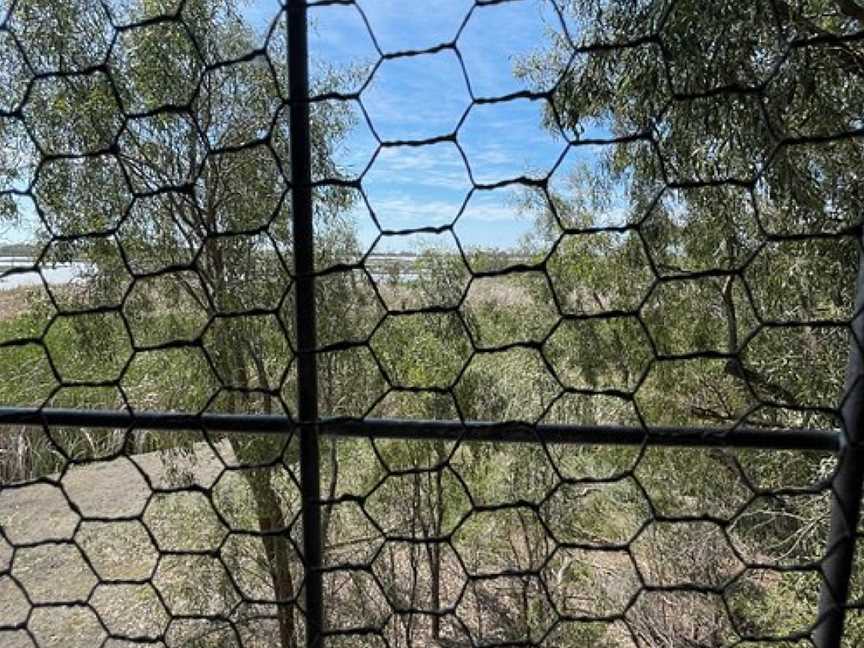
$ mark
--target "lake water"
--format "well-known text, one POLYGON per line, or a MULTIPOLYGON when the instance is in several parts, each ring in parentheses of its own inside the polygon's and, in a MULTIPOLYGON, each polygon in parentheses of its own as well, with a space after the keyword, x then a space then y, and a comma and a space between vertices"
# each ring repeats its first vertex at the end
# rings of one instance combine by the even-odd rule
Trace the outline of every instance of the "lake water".
POLYGON ((85 268, 85 264, 79 263, 48 265, 40 267, 41 274, 32 269, 32 259, 26 258, 0 257, 0 290, 8 290, 23 287, 41 285, 42 277, 50 284, 66 284, 77 278, 85 268))
MULTIPOLYGON (((41 285, 42 281, 39 273, 32 269, 32 259, 28 257, 8 257, 0 256, 0 290, 8 290, 24 287, 41 285)), ((400 269, 399 280, 411 282, 417 279, 417 273, 412 266, 418 257, 407 255, 397 255, 377 254, 371 256, 367 262, 368 269, 376 281, 386 281, 390 278, 392 266, 400 269)), ((42 276, 49 284, 58 285, 69 283, 80 277, 87 267, 86 263, 75 262, 62 264, 53 264, 40 266, 42 276)))

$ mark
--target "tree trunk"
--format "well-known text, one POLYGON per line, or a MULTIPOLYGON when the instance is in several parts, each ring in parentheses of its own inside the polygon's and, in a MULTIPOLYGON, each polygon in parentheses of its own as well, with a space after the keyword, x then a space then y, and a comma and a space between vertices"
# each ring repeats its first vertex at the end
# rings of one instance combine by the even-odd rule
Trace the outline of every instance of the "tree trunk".
POLYGON ((247 478, 253 492, 258 519, 274 589, 279 627, 280 648, 297 648, 294 610, 294 584, 291 570, 292 552, 288 541, 282 535, 287 532, 284 515, 277 495, 270 481, 270 469, 256 469, 247 478))
MULTIPOLYGON (((435 491, 434 536, 437 540, 442 534, 444 515, 444 498, 441 467, 446 457, 444 443, 437 442, 435 446, 438 469, 435 474, 435 491)), ((436 541, 432 547, 430 568, 432 608, 437 612, 441 610, 441 544, 436 541)), ((440 617, 436 613, 432 619, 432 638, 439 641, 441 632, 440 625, 440 617)))
MULTIPOLYGON (((252 492, 273 588, 279 627, 279 639, 281 648, 298 648, 294 609, 295 586, 292 571, 293 551, 289 541, 285 536, 288 532, 286 520, 278 494, 271 481, 274 468, 269 466, 243 471, 252 492)), ((239 387, 248 388, 249 380, 244 356, 248 354, 257 376, 258 383, 264 395, 263 408, 265 414, 272 414, 272 400, 269 381, 263 360, 253 344, 247 340, 245 346, 245 354, 240 346, 235 346, 236 375, 239 387)), ((232 437, 231 442, 235 457, 241 465, 257 465, 270 461, 274 444, 281 445, 281 437, 259 439, 251 443, 241 438, 232 437)), ((249 403, 245 403, 246 409, 251 409, 249 403)), ((283 464, 277 462, 276 469, 283 464)))

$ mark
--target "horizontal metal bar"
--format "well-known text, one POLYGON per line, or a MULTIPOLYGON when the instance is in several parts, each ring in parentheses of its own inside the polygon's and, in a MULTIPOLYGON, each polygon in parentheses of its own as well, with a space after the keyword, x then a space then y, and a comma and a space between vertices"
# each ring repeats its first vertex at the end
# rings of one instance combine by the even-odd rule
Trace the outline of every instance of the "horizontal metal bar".
MULTIPOLYGON (((319 423, 319 433, 330 437, 417 440, 460 440, 470 442, 533 443, 604 445, 639 445, 644 444, 666 446, 749 448, 836 451, 840 449, 842 436, 838 430, 801 429, 668 427, 643 427, 600 425, 545 424, 531 425, 519 422, 439 421, 387 419, 322 419, 319 423)), ((215 432, 242 433, 284 433, 300 428, 300 424, 286 416, 247 414, 227 414, 207 413, 199 415, 167 412, 112 410, 50 409, 0 407, 0 426, 62 426, 96 428, 127 428, 161 430, 190 430, 203 429, 215 432)))
POLYGON ((657 445, 668 446, 762 448, 835 451, 839 449, 840 434, 832 430, 741 428, 737 429, 672 427, 637 427, 602 425, 542 424, 533 425, 517 422, 496 423, 477 421, 437 421, 368 419, 360 421, 323 421, 322 428, 324 435, 340 437, 366 437, 420 440, 461 440, 475 442, 532 443, 602 445, 657 445))

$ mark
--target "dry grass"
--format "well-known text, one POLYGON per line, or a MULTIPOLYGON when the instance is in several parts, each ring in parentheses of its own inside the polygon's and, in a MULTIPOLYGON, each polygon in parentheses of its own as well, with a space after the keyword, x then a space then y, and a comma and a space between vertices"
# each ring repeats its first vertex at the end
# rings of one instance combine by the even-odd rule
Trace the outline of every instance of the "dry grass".
POLYGON ((39 290, 38 288, 26 287, 9 289, 0 289, 0 321, 15 319, 27 311, 29 301, 39 290))
MULTIPOLYGON (((11 567, 11 573, 35 602, 68 602, 72 607, 36 609, 29 625, 43 645, 83 648, 98 644, 104 634, 93 612, 97 612, 112 632, 139 641, 163 636, 169 618, 148 578, 168 593, 183 592, 183 585, 200 578, 199 565, 166 563, 157 569, 159 553, 139 521, 129 519, 152 507, 153 495, 147 480, 155 487, 170 487, 173 479, 159 452, 72 468, 63 475, 49 475, 46 480, 59 480, 56 486, 46 482, 20 485, 0 491, 0 520, 9 539, 16 544, 39 543, 32 547, 19 548, 10 556, 11 548, 0 546, 0 572, 11 567), (81 521, 79 513, 103 521, 81 521)), ((205 446, 173 468, 183 473, 193 471, 200 486, 211 485, 222 466, 205 446)), ((0 595, 0 625, 19 620, 22 597, 0 595)), ((174 631, 169 645, 185 645, 193 633, 174 631)), ((148 520, 159 538, 162 528, 148 520)), ((11 585, 12 581, 3 579, 0 585, 11 585)), ((219 451, 231 453, 227 445, 219 451)), ((3 646, 8 637, 0 637, 3 646)))

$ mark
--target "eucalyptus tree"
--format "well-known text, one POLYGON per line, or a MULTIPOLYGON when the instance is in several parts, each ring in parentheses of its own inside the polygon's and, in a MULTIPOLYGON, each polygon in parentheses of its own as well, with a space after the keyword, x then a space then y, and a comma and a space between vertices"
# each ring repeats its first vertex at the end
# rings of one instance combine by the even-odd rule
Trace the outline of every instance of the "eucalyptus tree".
POLYGON ((819 418, 808 406, 834 406, 843 372, 846 336, 831 327, 771 327, 780 324, 841 321, 849 316, 857 246, 853 234, 860 220, 862 148, 860 94, 864 80, 864 54, 859 37, 864 25, 864 9, 854 1, 826 0, 705 3, 667 0, 562 2, 571 31, 557 35, 548 50, 523 62, 520 71, 538 88, 554 88, 546 124, 578 144, 589 137, 607 141, 600 155, 573 175, 545 219, 546 234, 556 238, 561 226, 587 235, 564 237, 551 266, 566 281, 598 280, 600 295, 576 297, 570 307, 581 312, 621 309, 639 312, 652 338, 654 356, 707 352, 721 357, 713 383, 741 393, 724 404, 714 399, 655 410, 657 417, 734 423, 761 402, 767 405, 750 420, 804 424, 819 418), (698 304, 707 317, 689 317, 698 304), (597 227, 611 230, 595 235, 584 230, 597 227), (811 365, 807 373, 793 369, 811 365))
MULTIPOLYGON (((118 403, 138 410, 153 406, 229 412, 292 413, 294 403, 292 253, 285 13, 264 24, 252 24, 242 2, 226 0, 104 2, 24 0, 13 4, 0 35, 4 56, 0 135, 5 153, 0 163, 6 220, 38 216, 41 262, 73 260, 86 262, 85 280, 78 291, 52 290, 51 309, 61 310, 41 337, 59 378, 54 401, 70 385, 111 388, 118 403)), ((297 441, 278 436, 230 436, 231 449, 251 492, 276 601, 281 646, 295 646, 301 637, 292 608, 299 592, 299 560, 285 532, 294 530, 294 516, 279 475, 296 468, 297 441)), ((344 189, 317 188, 315 216, 323 255, 333 261, 357 250, 345 213, 351 201, 344 189)), ((352 126, 346 112, 335 103, 312 106, 313 174, 318 178, 340 178, 331 153, 352 126)), ((336 277, 324 288, 351 294, 355 280, 336 277)), ((335 90, 344 78, 331 73, 321 83, 335 90)), ((322 326, 337 327, 324 316, 322 326)))
MULTIPOLYGON (((864 7, 854 0, 788 0, 696 2, 689 0, 559 0, 570 31, 555 35, 547 49, 522 62, 520 72, 537 90, 551 90, 545 125, 571 140, 575 151, 600 152, 559 185, 544 206, 539 229, 556 247, 547 265, 565 311, 577 315, 572 334, 546 346, 554 366, 577 375, 580 388, 616 395, 646 424, 804 426, 837 427, 835 411, 842 396, 860 231, 864 150, 860 96, 864 87, 864 7)), ((650 451, 635 470, 659 500, 677 502, 674 513, 706 513, 730 518, 748 543, 782 548, 787 559, 818 560, 826 528, 825 497, 752 505, 743 519, 731 485, 768 490, 794 484, 818 490, 829 471, 822 456, 761 452, 726 454, 675 455, 650 451), (747 529, 747 517, 761 511, 773 524, 747 529), (705 480, 708 473, 723 474, 723 479, 705 480), (682 495, 699 491, 695 502, 682 495)), ((797 589, 796 604, 813 609, 817 587, 795 585, 797 589)))

